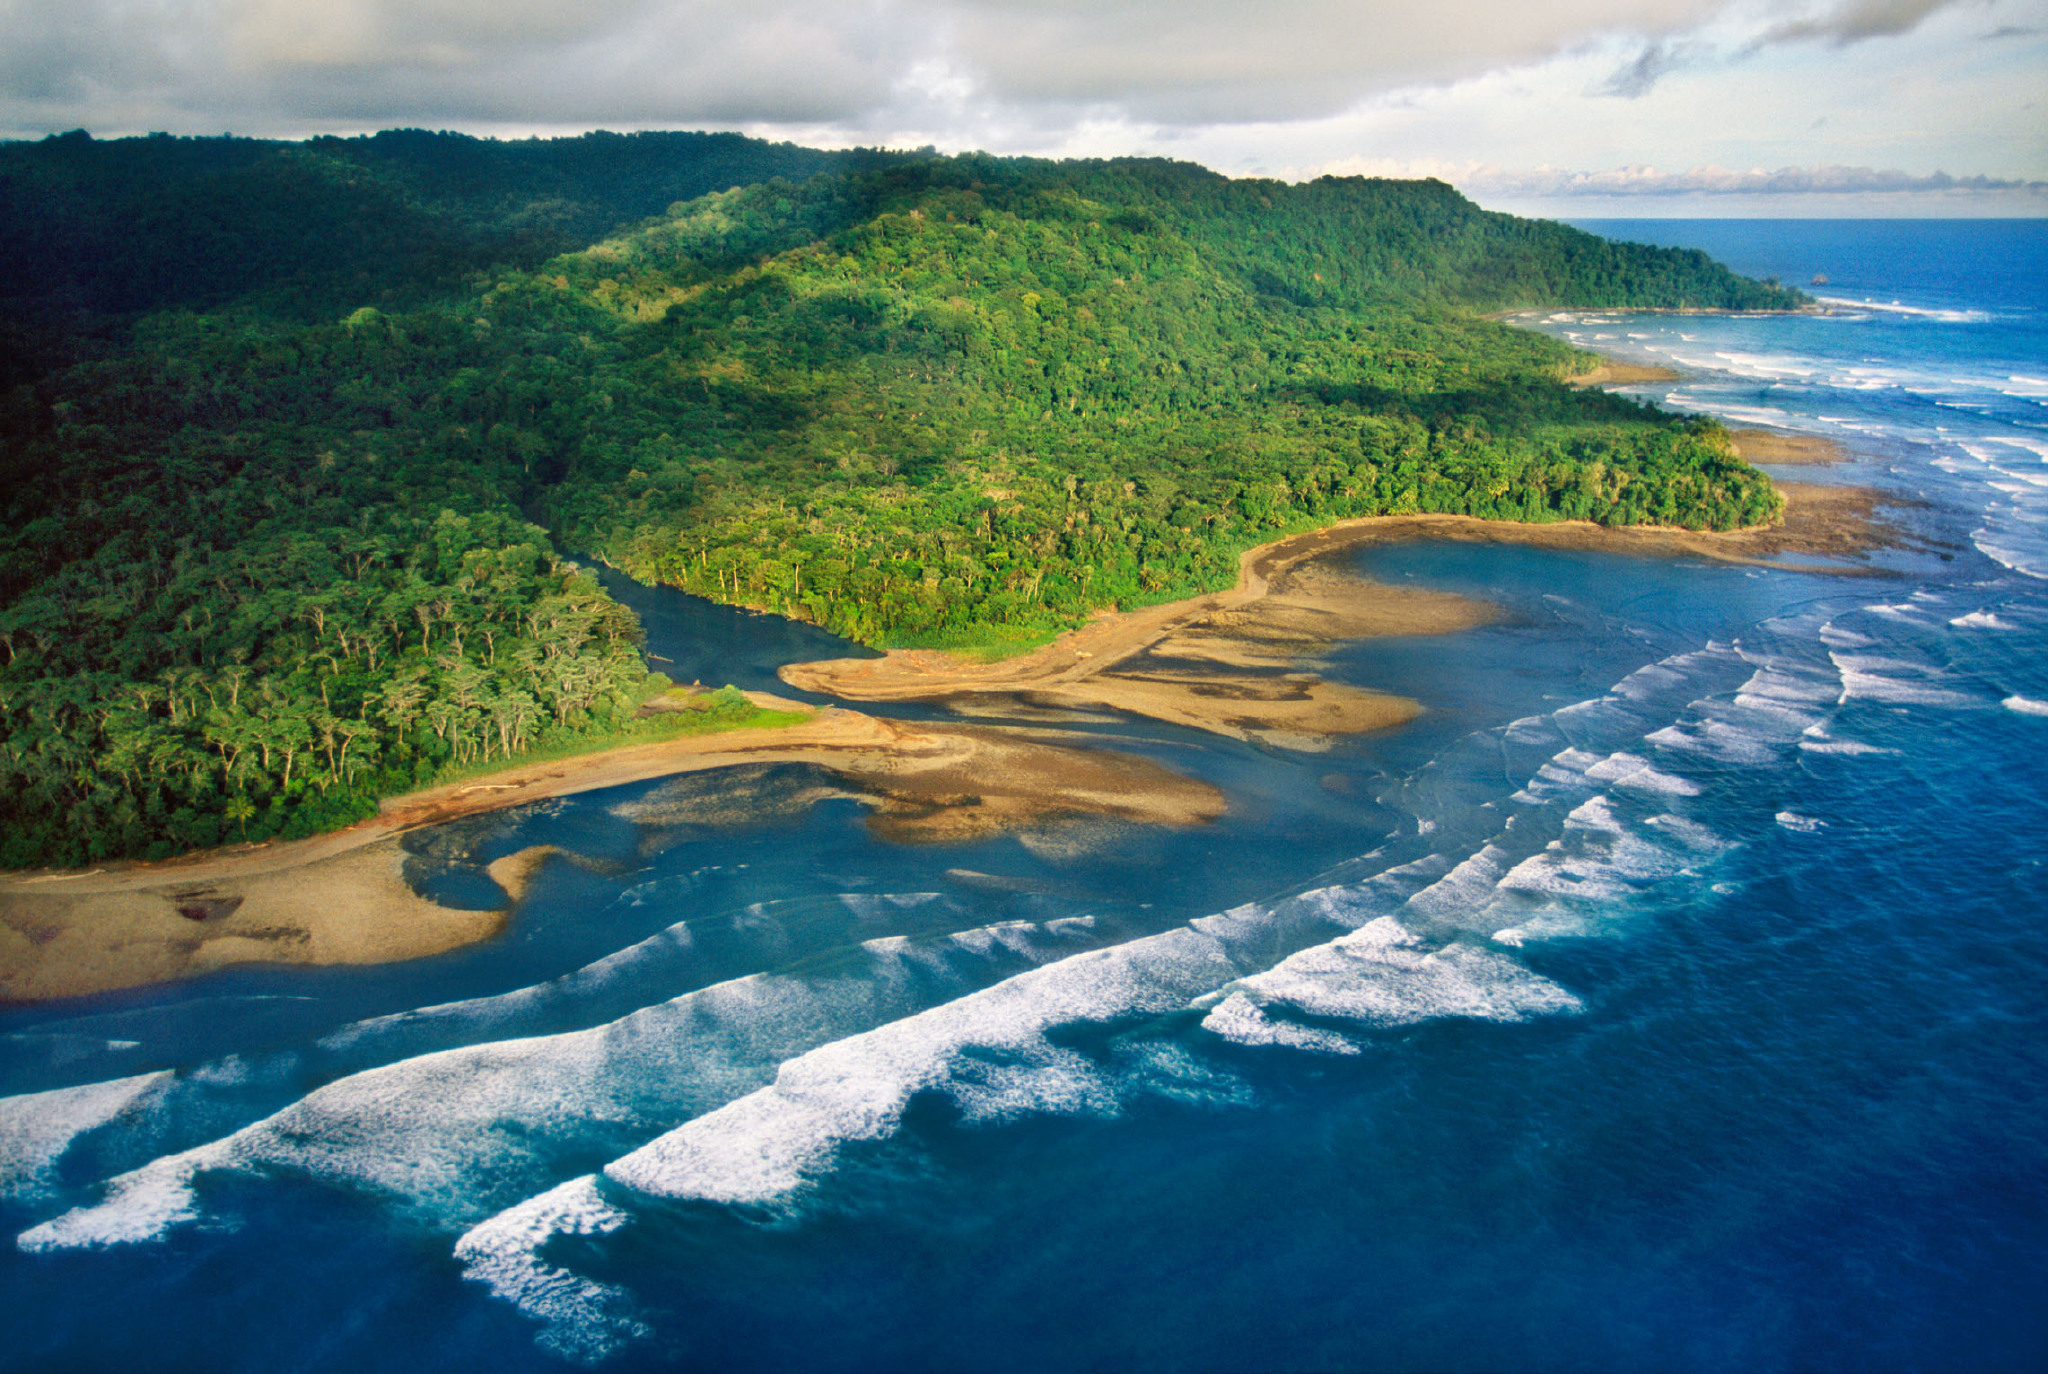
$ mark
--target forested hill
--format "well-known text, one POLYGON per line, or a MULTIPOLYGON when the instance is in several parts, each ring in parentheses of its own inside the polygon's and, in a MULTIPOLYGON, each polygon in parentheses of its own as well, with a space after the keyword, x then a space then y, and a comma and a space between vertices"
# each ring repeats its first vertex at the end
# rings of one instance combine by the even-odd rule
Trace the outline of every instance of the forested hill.
MULTIPOLYGON (((464 288, 467 274, 504 264, 531 267, 686 199, 735 186, 885 165, 914 155, 816 150, 723 134, 659 132, 500 142, 447 133, 395 129, 371 136, 287 142, 228 137, 95 140, 81 130, 33 143, 0 143, 0 292, 16 353, 27 342, 19 331, 55 319, 74 333, 103 319, 172 307, 203 309, 233 303, 311 323, 366 305, 408 307, 464 288)), ((11 360, 0 355, 0 382, 11 360)))
POLYGON ((1186 164, 818 153, 724 136, 646 135, 501 145, 437 134, 282 145, 233 140, 55 140, 0 148, 0 209, 12 374, 0 396, 0 864, 89 859, 306 830, 346 819, 443 769, 613 730, 648 688, 631 617, 561 558, 575 550, 719 599, 798 614, 865 641, 982 644, 1038 638, 1103 606, 1165 599, 1226 583, 1244 546, 1332 518, 1405 510, 1721 526, 1771 519, 1778 499, 1711 422, 1682 420, 1560 381, 1590 359, 1479 314, 1520 305, 1772 308, 1799 301, 1687 253, 1608 243, 1563 227, 1484 213, 1439 183, 1231 181, 1186 164))

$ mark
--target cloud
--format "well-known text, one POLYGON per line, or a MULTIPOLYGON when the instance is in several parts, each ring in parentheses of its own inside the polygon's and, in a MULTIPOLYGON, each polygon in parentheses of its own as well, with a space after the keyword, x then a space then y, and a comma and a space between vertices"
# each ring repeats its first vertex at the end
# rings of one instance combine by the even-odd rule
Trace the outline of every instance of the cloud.
MULTIPOLYGON (((1774 47, 1816 41, 1837 49, 1863 41, 1907 34, 1937 12, 1967 3, 1987 4, 1991 0, 1822 0, 1794 16, 1769 22, 1759 29, 1751 23, 1737 40, 1725 45, 1703 40, 1652 39, 1591 93, 1633 99, 1648 94, 1663 77, 1686 67, 1738 61, 1774 47)), ((1727 27, 1744 29, 1740 22, 1727 27)), ((1728 16, 1738 20, 1740 10, 1728 16)))
POLYGON ((1427 7, 1399 0, 923 0, 359 0, 0 0, 0 120, 20 124, 154 117, 157 127, 209 127, 219 114, 279 127, 351 118, 377 123, 419 120, 838 120, 856 124, 886 117, 903 79, 936 63, 970 85, 981 101, 1078 120, 1109 109, 1124 117, 1181 125, 1322 115, 1400 86, 1448 81, 1544 58, 1613 33, 1654 41, 1706 22, 1736 0, 1437 0, 1427 7))
POLYGON ((1298 179, 1321 175, 1438 178, 1478 198, 1494 200, 1543 200, 1760 196, 1877 195, 1970 196, 1989 192, 2048 198, 2048 181, 1980 175, 1952 176, 1943 172, 1924 174, 1841 165, 1735 170, 1709 165, 1671 173, 1647 166, 1629 166, 1600 171, 1556 169, 1512 170, 1476 162, 1408 161, 1354 157, 1303 169, 1289 169, 1288 176, 1298 179))
POLYGON ((1836 0, 1817 13, 1773 25, 1757 40, 1758 44, 1818 39, 1840 47, 1874 38, 1908 34, 1936 11, 1954 6, 1960 0, 1836 0))
POLYGON ((1632 99, 1646 95, 1661 78, 1687 63, 1690 54, 1663 41, 1646 44, 1636 57, 1615 71, 1609 79, 1595 90, 1596 94, 1616 96, 1632 99))

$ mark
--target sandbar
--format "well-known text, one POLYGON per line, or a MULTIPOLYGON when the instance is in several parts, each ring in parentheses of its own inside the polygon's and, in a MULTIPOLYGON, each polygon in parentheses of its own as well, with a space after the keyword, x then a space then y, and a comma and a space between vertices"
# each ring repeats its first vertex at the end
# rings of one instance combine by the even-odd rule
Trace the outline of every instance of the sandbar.
MULTIPOLYGON (((386 800, 377 817, 310 839, 210 850, 159 862, 114 863, 97 870, 0 874, 0 1004, 68 997, 171 980, 239 964, 361 964, 424 957, 497 935, 552 849, 540 845, 496 860, 485 871, 506 893, 504 905, 488 912, 444 907, 417 893, 405 879, 403 833, 527 802, 690 772, 774 763, 816 764, 844 782, 841 793, 871 803, 870 826, 883 838, 906 842, 941 842, 1092 818, 1150 825, 1194 826, 1220 817, 1228 804, 1217 789, 1139 757, 1048 742, 1025 731, 908 724, 828 707, 793 725, 679 738, 504 769, 481 778, 386 800)), ((773 709, 808 707, 754 692, 755 703, 773 709)))
POLYGON ((1592 370, 1566 378, 1566 384, 1575 387, 1620 386, 1668 382, 1681 380, 1681 373, 1669 367, 1624 361, 1603 355, 1603 361, 1592 370))
MULTIPOLYGON (((496 860, 487 871, 507 895, 495 911, 449 909, 417 894, 404 878, 404 833, 513 805, 703 770, 789 763, 816 765, 836 780, 830 793, 865 801, 876 834, 901 842, 956 842, 1001 830, 1040 831, 1074 820, 1191 827, 1220 817, 1228 803, 1215 788, 1138 757, 1059 743, 1043 732, 983 725, 916 725, 829 706, 792 725, 686 737, 506 768, 485 777, 386 800, 377 817, 307 840, 218 849, 154 863, 112 863, 99 870, 0 874, 0 1003, 42 1000, 149 984, 240 964, 368 963, 428 956, 496 935, 550 852, 537 848, 496 860)), ((1895 541, 1875 523, 1876 493, 1852 487, 1779 484, 1789 503, 1781 525, 1726 533, 1571 523, 1527 524, 1431 514, 1349 520, 1246 551, 1230 590, 1100 617, 1029 654, 989 664, 928 650, 787 666, 786 681, 847 700, 1017 704, 1017 715, 1121 711, 1293 750, 1327 749, 1334 739, 1399 724, 1421 709, 1416 701, 1322 680, 1312 669, 1333 644, 1374 636, 1446 634, 1486 622, 1494 608, 1450 593, 1377 585, 1318 564, 1326 555, 1367 544, 1430 538, 1768 563, 1789 552, 1847 559, 1895 541)), ((760 706, 785 710, 800 704, 750 692, 760 706)), ((687 820, 683 798, 670 798, 671 820, 687 820)))
POLYGON ((1494 615, 1492 606, 1450 593, 1386 586, 1338 572, 1316 561, 1348 548, 1418 539, 1507 543, 1647 555, 1680 555, 1770 565, 1788 553, 1846 560, 1894 541, 1875 522, 1876 494, 1852 487, 1778 484, 1788 503, 1782 523, 1731 532, 1700 532, 1661 526, 1608 527, 1581 521, 1536 524, 1449 515, 1388 516, 1347 520, 1246 551, 1236 585, 1224 591, 1100 617, 1034 651, 997 662, 978 662, 938 650, 892 650, 880 658, 829 660, 783 667, 782 680, 805 690, 856 701, 920 701, 998 715, 1022 706, 1072 711, 1106 708, 1295 750, 1328 749, 1335 739, 1399 725, 1421 711, 1414 700, 1327 681, 1310 670, 1333 644, 1377 636, 1446 634, 1479 626, 1494 615))
POLYGON ((1736 455, 1749 462, 1779 465, 1824 465, 1847 461, 1850 455, 1844 446, 1834 440, 1820 436, 1796 434, 1757 428, 1732 430, 1730 436, 1736 455))

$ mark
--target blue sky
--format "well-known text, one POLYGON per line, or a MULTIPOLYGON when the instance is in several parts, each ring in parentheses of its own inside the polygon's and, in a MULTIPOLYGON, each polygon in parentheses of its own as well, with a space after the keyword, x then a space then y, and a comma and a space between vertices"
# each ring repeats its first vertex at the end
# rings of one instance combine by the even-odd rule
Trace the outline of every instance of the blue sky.
POLYGON ((401 0, 0 0, 0 137, 31 137, 80 126, 102 136, 149 131, 295 136, 407 125, 505 135, 605 128, 723 128, 823 145, 874 144, 1058 155, 1148 153, 1187 158, 1236 175, 1438 175, 1492 207, 1547 215, 2048 214, 2048 0, 1319 0, 401 0))

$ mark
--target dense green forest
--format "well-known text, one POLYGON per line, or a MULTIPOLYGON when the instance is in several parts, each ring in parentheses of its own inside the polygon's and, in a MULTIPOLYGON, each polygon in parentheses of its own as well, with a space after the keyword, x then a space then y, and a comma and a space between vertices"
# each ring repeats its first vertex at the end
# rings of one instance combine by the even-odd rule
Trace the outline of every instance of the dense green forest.
POLYGON ((1773 519, 1779 498, 1714 426, 1562 383, 1592 359, 1482 313, 1531 305, 1787 308, 1798 296, 1733 276, 1701 255, 1629 245, 1481 211, 1441 183, 1232 181, 1186 164, 818 152, 721 135, 636 135, 500 144, 441 134, 290 143, 63 137, 0 147, 0 500, 0 865, 81 861, 313 830, 367 813, 379 796, 539 744, 611 737, 650 691, 634 619, 563 555, 591 556, 719 600, 795 614, 871 644, 1031 642, 1105 607, 1163 600, 1227 583, 1243 547, 1339 517, 1407 511, 1728 527, 1773 519))

